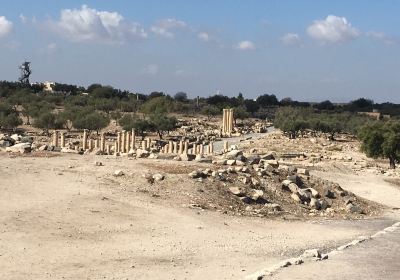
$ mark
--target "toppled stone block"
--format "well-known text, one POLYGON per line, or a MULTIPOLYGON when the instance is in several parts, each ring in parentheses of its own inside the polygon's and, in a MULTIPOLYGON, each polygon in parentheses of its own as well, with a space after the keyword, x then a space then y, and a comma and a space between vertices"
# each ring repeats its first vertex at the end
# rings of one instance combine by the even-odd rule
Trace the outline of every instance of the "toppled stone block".
POLYGON ((32 152, 31 151, 31 144, 29 143, 20 143, 6 148, 7 153, 8 152, 17 153, 23 154, 32 152))

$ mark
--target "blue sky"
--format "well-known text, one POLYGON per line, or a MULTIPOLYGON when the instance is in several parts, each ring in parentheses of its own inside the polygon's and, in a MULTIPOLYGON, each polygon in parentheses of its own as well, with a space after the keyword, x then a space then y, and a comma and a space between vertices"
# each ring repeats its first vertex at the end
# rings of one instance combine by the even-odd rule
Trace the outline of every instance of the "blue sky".
POLYGON ((328 99, 338 102, 347 101, 360 97, 367 97, 379 102, 400 102, 400 1, 388 0, 375 1, 357 0, 315 1, 309 0, 275 1, 247 0, 191 1, 187 0, 107 1, 61 1, 40 0, 36 1, 15 1, 5 4, 0 12, 0 80, 16 80, 19 74, 17 67, 25 58, 31 61, 33 69, 32 81, 53 81, 77 84, 86 86, 97 82, 137 92, 163 91, 170 94, 185 90, 190 96, 208 96, 218 92, 234 97, 241 91, 247 98, 254 98, 261 94, 276 94, 278 98, 291 97, 298 100, 320 101, 328 99))

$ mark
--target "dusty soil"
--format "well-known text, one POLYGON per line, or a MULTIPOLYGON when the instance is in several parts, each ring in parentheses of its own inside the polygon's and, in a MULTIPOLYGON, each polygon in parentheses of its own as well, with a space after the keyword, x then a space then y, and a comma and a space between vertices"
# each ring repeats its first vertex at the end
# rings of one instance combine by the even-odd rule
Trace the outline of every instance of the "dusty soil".
POLYGON ((182 181, 178 174, 194 169, 196 163, 179 163, 172 171, 168 162, 153 160, 133 160, 101 156, 60 155, 55 157, 39 156, 15 157, 0 153, 0 279, 205 279, 239 279, 252 272, 274 263, 284 256, 290 256, 310 247, 329 248, 362 234, 369 233, 391 222, 387 219, 370 219, 358 221, 347 221, 321 220, 313 221, 274 219, 228 215, 221 211, 207 210, 190 207, 190 200, 184 201, 175 198, 174 191, 182 187, 183 193, 188 187, 195 188, 196 183, 189 180, 182 181), (164 181, 149 185, 141 175, 159 168, 169 174, 164 181), (124 170, 127 179, 116 178, 111 174, 118 169, 124 170), (95 161, 102 161, 105 166, 94 166, 95 161), (168 195, 168 188, 175 190, 168 195))

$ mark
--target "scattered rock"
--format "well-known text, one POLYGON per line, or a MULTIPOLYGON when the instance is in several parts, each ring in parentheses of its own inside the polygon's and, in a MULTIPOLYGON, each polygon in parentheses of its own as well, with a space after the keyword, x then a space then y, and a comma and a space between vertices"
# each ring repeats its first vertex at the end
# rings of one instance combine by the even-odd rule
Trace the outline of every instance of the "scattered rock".
POLYGON ((309 170, 308 169, 300 168, 298 170, 297 168, 297 173, 303 175, 309 176, 310 174, 309 175, 309 170))
POLYGON ((229 190, 231 193, 237 196, 245 196, 246 192, 245 190, 239 187, 230 187, 229 190))
POLYGON ((362 208, 357 205, 355 205, 351 203, 350 203, 346 205, 346 210, 350 213, 358 214, 362 214, 363 212, 362 208))
POLYGON ((123 171, 121 170, 117 170, 114 172, 114 176, 116 177, 120 177, 125 175, 123 171))
POLYGON ((301 256, 303 259, 317 258, 319 259, 321 258, 321 254, 319 250, 317 249, 310 249, 305 251, 304 252, 301 256))
POLYGON ((156 174, 155 174, 151 177, 156 181, 160 181, 164 180, 165 176, 164 178, 164 175, 158 173, 156 174))

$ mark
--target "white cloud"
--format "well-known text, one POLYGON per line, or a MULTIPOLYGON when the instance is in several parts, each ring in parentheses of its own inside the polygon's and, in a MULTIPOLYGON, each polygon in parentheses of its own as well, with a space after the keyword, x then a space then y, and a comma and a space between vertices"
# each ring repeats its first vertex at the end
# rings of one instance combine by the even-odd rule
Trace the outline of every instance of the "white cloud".
POLYGON ((46 48, 48 48, 46 49, 52 52, 56 50, 57 48, 57 44, 55 43, 51 43, 49 44, 48 44, 46 48))
POLYGON ((80 9, 67 9, 61 10, 61 15, 59 20, 55 22, 49 22, 49 27, 55 30, 59 34, 72 41, 93 41, 109 43, 121 43, 128 39, 135 37, 145 38, 147 35, 143 28, 138 23, 128 22, 118 12, 98 11, 87 6, 83 5, 80 9))
POLYGON ((155 75, 159 72, 159 68, 158 65, 154 64, 150 64, 146 66, 142 71, 142 73, 149 75, 155 75))
POLYGON ((22 14, 20 14, 19 17, 22 23, 25 24, 28 22, 28 18, 22 14))
POLYGON ((318 41, 322 43, 340 43, 350 41, 356 38, 360 35, 360 32, 349 23, 346 18, 342 17, 338 17, 333 15, 329 15, 326 19, 322 20, 316 20, 307 28, 307 32, 309 36, 318 41))
POLYGON ((287 46, 297 46, 301 44, 301 40, 299 35, 294 33, 288 33, 283 36, 282 35, 281 39, 280 39, 283 44, 287 46))
POLYGON ((383 32, 377 32, 373 31, 366 33, 366 35, 369 38, 380 41, 388 45, 393 45, 398 44, 400 43, 400 39, 395 37, 392 37, 383 32))
POLYGON ((238 43, 235 47, 236 49, 241 50, 255 50, 255 48, 256 48, 254 43, 250 41, 246 40, 244 41, 242 41, 238 43))
POLYGON ((199 32, 197 36, 199 40, 206 42, 209 42, 210 40, 210 35, 208 33, 204 32, 199 32))
POLYGON ((176 74, 174 75, 179 77, 181 76, 184 76, 186 72, 182 69, 177 69, 174 74, 176 74))
POLYGON ((0 38, 3 37, 7 36, 12 31, 13 27, 13 23, 11 21, 7 20, 7 18, 3 16, 0 16, 0 38))
POLYGON ((153 25, 150 30, 154 33, 160 36, 171 39, 174 38, 175 34, 174 35, 173 30, 180 29, 187 27, 187 24, 183 21, 178 20, 174 18, 167 18, 169 19, 164 19, 157 22, 157 24, 153 25))

